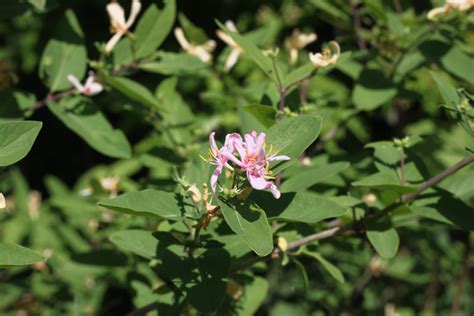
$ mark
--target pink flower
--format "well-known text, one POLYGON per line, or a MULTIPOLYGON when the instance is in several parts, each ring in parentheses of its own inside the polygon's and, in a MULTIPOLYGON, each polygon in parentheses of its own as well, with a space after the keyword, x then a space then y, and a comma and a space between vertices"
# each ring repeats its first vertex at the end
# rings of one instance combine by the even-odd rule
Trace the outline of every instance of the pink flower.
POLYGON ((230 170, 234 170, 228 163, 227 153, 231 154, 235 151, 234 142, 241 140, 241 136, 235 133, 229 134, 227 136, 223 147, 219 149, 216 143, 215 138, 215 132, 212 132, 209 137, 210 145, 209 155, 209 159, 205 159, 205 158, 201 156, 201 159, 210 163, 217 166, 211 177, 211 182, 210 180, 212 190, 215 194, 217 186, 217 181, 219 176, 222 172, 224 167, 228 168, 230 170))
POLYGON ((90 73, 83 86, 81 83, 74 75, 70 74, 67 77, 68 81, 72 84, 77 91, 82 94, 88 96, 93 96, 98 94, 103 91, 103 87, 100 83, 96 82, 96 76, 92 73, 90 73))
MULTIPOLYGON (((262 133, 258 134, 254 131, 249 134, 244 135, 245 143, 239 135, 235 134, 230 134, 226 140, 226 144, 229 139, 229 146, 233 146, 227 150, 221 150, 220 153, 228 166, 228 161, 232 161, 245 172, 250 185, 257 190, 269 190, 277 200, 281 194, 275 184, 271 181, 273 178, 271 171, 269 170, 270 162, 287 160, 291 159, 287 156, 272 154, 272 145, 267 153, 265 150, 266 133, 262 133), (239 158, 233 153, 238 152, 239 158)), ((218 164, 215 173, 221 174, 221 169, 218 164)), ((216 184, 217 177, 214 179, 211 178, 211 184, 216 184)), ((210 135, 213 137, 213 133, 210 135)), ((212 140, 211 147, 212 149, 212 140)))

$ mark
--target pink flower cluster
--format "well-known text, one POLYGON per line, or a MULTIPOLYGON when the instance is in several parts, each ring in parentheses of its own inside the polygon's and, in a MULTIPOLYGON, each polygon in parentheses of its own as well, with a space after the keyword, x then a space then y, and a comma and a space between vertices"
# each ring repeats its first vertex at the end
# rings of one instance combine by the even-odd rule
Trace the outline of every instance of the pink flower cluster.
POLYGON ((217 167, 213 173, 210 181, 213 192, 216 192, 218 176, 222 173, 224 167, 234 172, 234 168, 229 163, 233 163, 245 173, 250 184, 255 190, 269 190, 277 200, 281 194, 277 187, 271 180, 273 178, 269 169, 270 162, 275 161, 282 161, 291 159, 288 156, 272 154, 272 145, 267 153, 265 147, 266 134, 253 132, 244 135, 245 142, 238 133, 227 134, 224 145, 219 149, 215 141, 215 132, 210 133, 210 157, 208 161, 217 167))

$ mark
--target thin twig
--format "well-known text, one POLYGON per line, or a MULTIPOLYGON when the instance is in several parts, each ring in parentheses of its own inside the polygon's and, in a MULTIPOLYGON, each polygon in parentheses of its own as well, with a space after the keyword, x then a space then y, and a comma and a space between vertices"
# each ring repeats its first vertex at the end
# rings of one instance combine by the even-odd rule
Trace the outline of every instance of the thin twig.
POLYGON ((308 78, 306 78, 302 80, 300 84, 300 100, 301 104, 305 104, 307 102, 308 94, 308 90, 309 82, 308 78))
MULTIPOLYGON (((70 95, 76 91, 76 89, 72 88, 55 94, 48 94, 44 99, 40 100, 32 105, 27 111, 35 111, 45 106, 47 103, 57 101, 66 96, 70 95)), ((137 69, 141 63, 148 62, 144 60, 140 62, 136 61, 130 62, 130 63, 117 68, 110 71, 110 75, 117 75, 127 71, 131 69, 137 69)))
POLYGON ((30 107, 27 111, 35 111, 41 108, 47 104, 47 103, 56 101, 68 95, 72 94, 75 90, 76 89, 69 89, 56 94, 50 94, 48 95, 43 99, 37 102, 30 107))
POLYGON ((367 46, 365 42, 360 36, 360 32, 362 29, 359 11, 356 4, 355 4, 353 0, 349 0, 351 7, 353 19, 353 25, 355 32, 357 40, 357 43, 360 50, 365 51, 367 50, 367 46))
POLYGON ((470 261, 471 245, 469 239, 469 234, 466 232, 465 237, 464 261, 463 269, 456 284, 455 298, 454 299, 451 310, 451 315, 456 316, 461 315, 461 302, 464 286, 467 280, 469 280, 469 271, 471 266, 470 261))
MULTIPOLYGON (((400 202, 393 203, 380 212, 377 213, 364 219, 364 223, 376 221, 396 209, 404 203, 414 199, 423 192, 439 183, 442 180, 467 165, 474 161, 474 155, 469 155, 461 161, 437 175, 422 183, 416 192, 404 194, 400 198, 400 202)), ((344 226, 331 228, 302 238, 293 242, 289 243, 287 249, 290 250, 294 249, 311 242, 319 240, 326 239, 335 235, 355 229, 358 223, 351 223, 344 226)))
POLYGON ((398 14, 402 14, 403 13, 403 9, 401 5, 400 0, 393 0, 393 2, 395 9, 396 10, 398 14))
POLYGON ((400 159, 401 167, 400 173, 401 171, 400 180, 401 185, 404 185, 405 179, 405 156, 403 147, 401 147, 400 152, 400 159))

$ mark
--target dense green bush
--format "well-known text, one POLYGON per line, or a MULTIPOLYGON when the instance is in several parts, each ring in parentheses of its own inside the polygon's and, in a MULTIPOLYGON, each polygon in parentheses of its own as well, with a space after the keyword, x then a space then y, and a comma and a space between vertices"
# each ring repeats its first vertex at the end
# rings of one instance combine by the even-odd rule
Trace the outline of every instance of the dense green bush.
POLYGON ((3 0, 0 5, 0 315, 201 315, 471 315, 474 311, 474 233, 474 107, 474 3, 469 0, 431 1, 376 0, 190 1, 121 1, 3 0))

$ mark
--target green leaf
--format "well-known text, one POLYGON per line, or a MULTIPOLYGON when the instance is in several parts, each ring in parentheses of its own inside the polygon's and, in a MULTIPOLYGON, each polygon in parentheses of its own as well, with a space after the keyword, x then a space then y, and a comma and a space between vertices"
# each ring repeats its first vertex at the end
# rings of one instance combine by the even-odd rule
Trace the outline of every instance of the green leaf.
POLYGON ((121 39, 111 52, 109 56, 110 61, 114 69, 120 69, 121 66, 132 64, 134 60, 132 42, 129 36, 121 39))
POLYGON ((332 16, 337 19, 343 21, 347 21, 351 20, 349 15, 345 10, 341 10, 336 4, 331 1, 311 0, 310 3, 317 8, 330 16, 332 16))
POLYGON ((161 52, 159 60, 155 62, 145 63, 140 65, 140 69, 153 73, 156 73, 166 75, 195 75, 200 71, 207 68, 207 65, 195 56, 189 54, 179 53, 167 53, 161 52))
POLYGON ((63 98, 59 103, 49 102, 48 107, 52 113, 56 116, 70 129, 80 136, 86 143, 99 152, 105 155, 116 158, 130 158, 131 154, 131 149, 127 139, 122 131, 112 127, 104 115, 94 103, 92 103, 91 99, 79 96, 73 96, 75 97, 63 98))
POLYGON ((182 212, 179 197, 174 193, 155 190, 151 189, 147 189, 139 192, 130 192, 108 200, 99 202, 98 205, 119 212, 139 216, 156 216, 162 218, 173 220, 177 220, 181 218, 182 212))
POLYGON ((259 256, 265 256, 270 254, 273 249, 273 243, 272 234, 265 212, 250 201, 240 201, 234 200, 230 201, 220 196, 219 199, 219 203, 222 212, 227 223, 234 233, 241 237, 244 242, 259 256))
POLYGON ((251 41, 247 39, 239 33, 230 31, 228 28, 218 21, 216 21, 219 27, 227 34, 241 47, 245 54, 253 60, 272 81, 277 82, 276 75, 272 64, 271 59, 263 55, 262 51, 251 41))
POLYGON ((34 8, 36 12, 38 12, 43 13, 52 9, 58 6, 57 0, 27 0, 34 8))
POLYGON ((456 45, 453 45, 440 59, 441 64, 445 70, 464 81, 474 85, 474 78, 473 74, 474 66, 474 58, 468 55, 456 45))
POLYGON ((280 199, 276 200, 272 195, 267 192, 253 192, 250 199, 256 202, 266 213, 269 219, 276 219, 309 223, 315 223, 328 218, 338 217, 346 213, 346 208, 342 207, 326 198, 317 195, 317 194, 309 192, 289 193, 282 194, 280 199))
POLYGON ((338 163, 329 164, 308 169, 293 176, 284 181, 280 188, 281 192, 296 192, 304 190, 335 175, 348 168, 351 165, 347 162, 336 162, 338 163))
POLYGON ((277 173, 296 161, 299 157, 316 139, 321 131, 322 121, 321 117, 301 115, 302 116, 287 118, 274 125, 268 130, 266 142, 267 146, 272 145, 279 155, 285 155, 291 157, 290 161, 276 162, 272 169, 274 173, 277 173))
POLYGON ((474 231, 474 223, 473 208, 455 196, 450 194, 446 191, 440 189, 436 189, 441 193, 439 196, 431 197, 430 196, 426 197, 423 196, 417 199, 410 208, 416 215, 434 220, 451 225, 459 227, 467 231, 474 231))
POLYGON ((158 101, 153 95, 146 87, 139 83, 130 79, 124 77, 114 76, 103 76, 107 84, 113 88, 117 90, 129 98, 157 110, 163 110, 163 108, 158 101))
POLYGON ((244 110, 249 113, 251 114, 261 123, 267 128, 269 128, 275 124, 276 122, 276 112, 274 108, 270 106, 266 105, 262 105, 256 104, 254 105, 250 105, 244 106, 244 110))
POLYGON ((156 268, 159 274, 172 281, 178 289, 186 294, 188 302, 196 308, 201 313, 213 313, 219 308, 225 296, 226 292, 227 280, 230 268, 230 258, 227 252, 222 249, 197 249, 190 255, 184 250, 182 246, 172 246, 164 249, 160 249, 160 255, 161 263, 156 268))
POLYGON ((304 291, 307 292, 309 288, 309 280, 305 267, 300 261, 293 257, 290 257, 291 261, 296 265, 297 269, 300 273, 303 283, 304 287, 304 291))
POLYGON ((24 13, 30 10, 31 8, 31 4, 20 1, 15 0, 13 0, 8 1, 1 1, 0 4, 0 19, 9 19, 13 17, 24 13))
POLYGON ((313 258, 319 261, 321 264, 329 273, 334 279, 340 283, 344 283, 345 281, 344 275, 342 273, 337 267, 323 257, 320 253, 312 251, 305 250, 304 252, 303 250, 303 254, 313 258))
POLYGON ((220 307, 217 316, 227 316, 230 310, 238 310, 238 316, 251 316, 255 315, 258 309, 263 303, 267 295, 269 287, 268 281, 264 278, 258 276, 252 275, 252 277, 248 277, 247 275, 242 275, 242 280, 239 279, 237 274, 236 282, 243 287, 243 295, 237 300, 228 297, 227 302, 220 307))
POLYGON ((181 26, 186 36, 192 44, 193 43, 200 45, 198 44, 203 44, 208 41, 209 38, 204 30, 193 23, 182 13, 180 12, 178 16, 180 26, 181 26))
POLYGON ((42 55, 39 67, 39 76, 43 81, 53 92, 71 87, 71 85, 67 80, 67 76, 71 74, 81 80, 85 75, 87 63, 87 53, 83 39, 83 33, 76 17, 72 10, 67 10, 64 17, 56 28, 57 33, 48 43, 42 55))
POLYGON ((398 250, 399 244, 399 236, 396 230, 394 229, 389 221, 383 222, 368 223, 366 233, 367 237, 371 244, 380 256, 387 259, 391 258, 395 256, 398 250))
POLYGON ((5 166, 10 165, 24 158, 31 149, 36 138, 37 137, 42 126, 42 122, 30 121, 8 121, 4 122, 0 122, 0 166, 5 166))
POLYGON ((310 76, 316 69, 315 65, 310 62, 311 63, 306 63, 306 64, 297 68, 286 75, 283 81, 283 86, 288 87, 290 85, 300 81, 310 76))
POLYGON ((381 190, 385 190, 394 191, 401 194, 408 193, 416 192, 418 188, 408 185, 401 185, 398 175, 395 171, 391 172, 387 170, 387 171, 378 172, 360 180, 352 183, 353 186, 360 187, 364 187, 381 190))
POLYGON ((36 98, 34 94, 18 90, 9 89, 0 92, 0 100, 2 100, 2 105, 0 108, 0 120, 4 118, 11 119, 17 119, 21 120, 25 117, 29 117, 31 113, 29 110, 34 103, 36 102, 36 98))
POLYGON ((437 86, 440 91, 443 98, 446 103, 446 106, 451 109, 456 110, 461 100, 461 99, 455 87, 451 85, 448 81, 438 74, 432 71, 430 73, 434 80, 437 86))
POLYGON ((172 126, 188 124, 193 122, 194 117, 188 105, 184 101, 180 94, 176 90, 177 83, 178 81, 176 77, 172 77, 162 81, 158 87, 155 94, 160 103, 166 106, 167 110, 166 112, 162 113, 162 116, 165 121, 172 126))
POLYGON ((127 251, 131 251, 133 253, 143 257, 149 259, 156 257, 156 255, 158 244, 158 239, 154 237, 152 232, 148 231, 135 229, 127 230, 114 232, 109 238, 111 242, 120 248, 127 251))
POLYGON ((397 88, 392 82, 385 78, 384 74, 381 71, 372 69, 364 69, 361 74, 358 81, 354 89, 352 97, 353 102, 358 109, 366 111, 371 111, 388 102, 397 95, 397 88))
POLYGON ((160 11, 155 4, 150 5, 139 22, 134 33, 135 35, 135 50, 136 58, 142 58, 150 55, 161 45, 168 35, 171 30, 175 20, 176 14, 176 0, 165 0, 164 3, 165 4, 164 8, 160 11))
POLYGON ((0 243, 0 267, 7 267, 29 265, 44 260, 44 258, 35 252, 29 249, 15 244, 7 243, 0 243))

